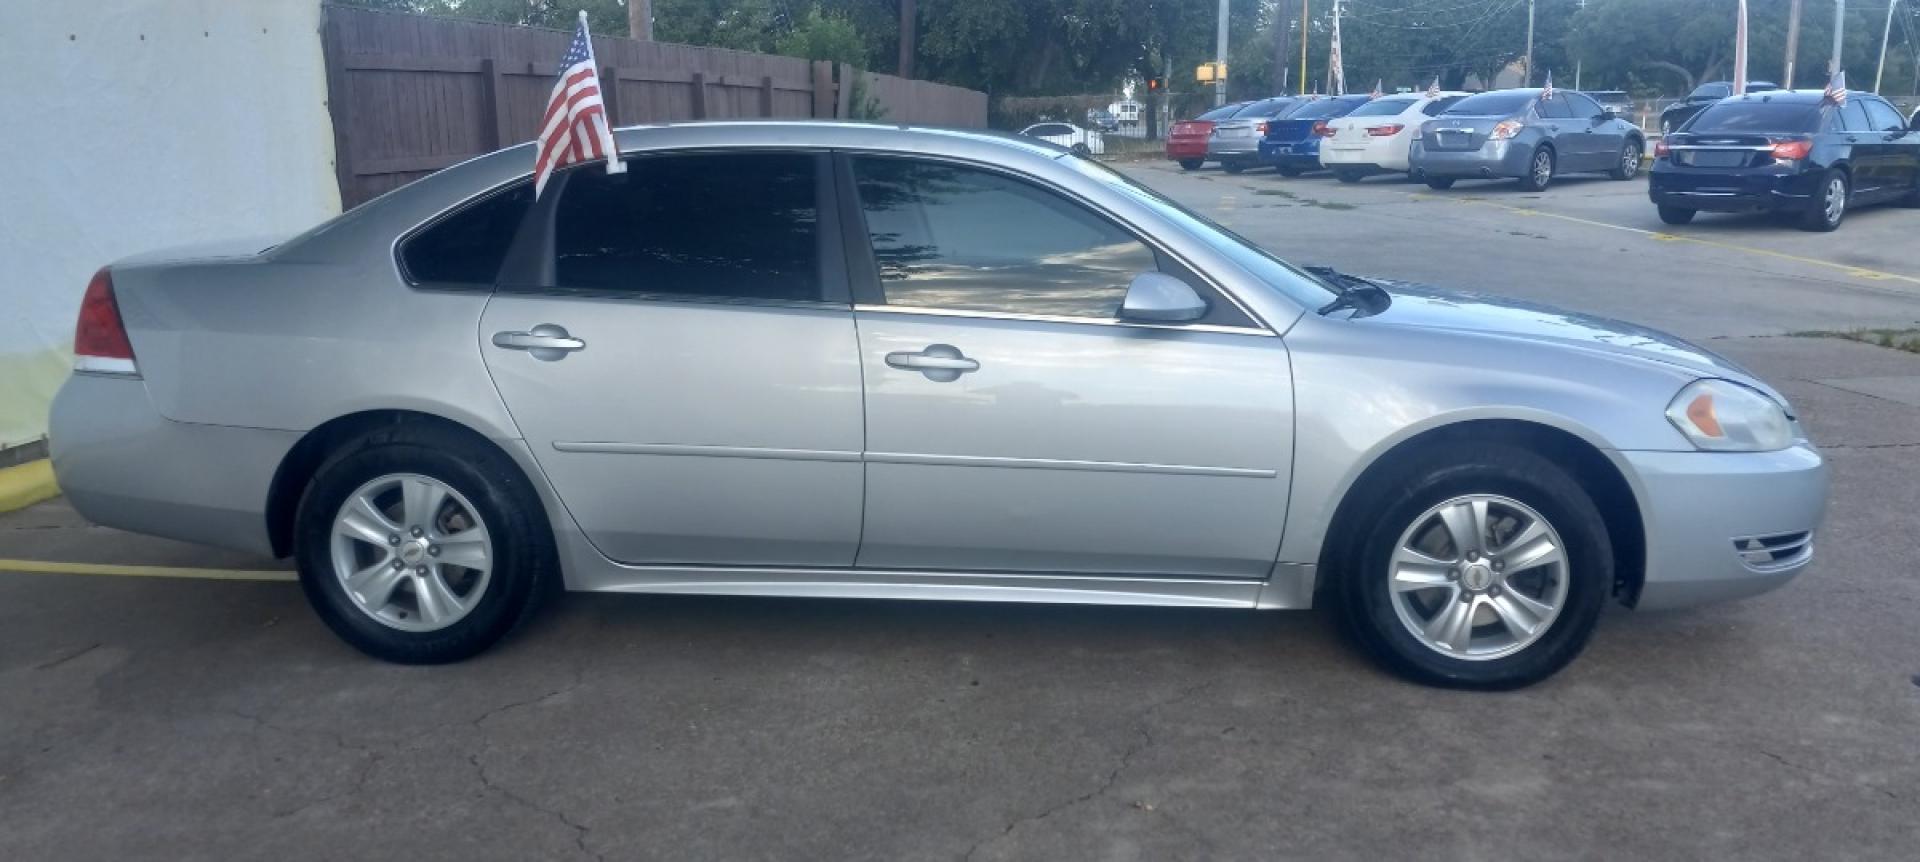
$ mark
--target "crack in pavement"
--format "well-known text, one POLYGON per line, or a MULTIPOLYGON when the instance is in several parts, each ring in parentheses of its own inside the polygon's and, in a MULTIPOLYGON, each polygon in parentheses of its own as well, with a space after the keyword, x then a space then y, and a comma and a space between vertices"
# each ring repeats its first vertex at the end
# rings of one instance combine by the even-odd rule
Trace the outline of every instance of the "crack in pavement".
POLYGON ((486 789, 529 809, 552 817, 574 831, 574 843, 580 852, 597 860, 605 860, 605 855, 588 848, 586 841, 591 827, 576 821, 562 810, 541 805, 500 784, 495 783, 489 776, 485 767, 481 762, 481 752, 468 755, 468 762, 474 767, 477 777, 486 789))
POLYGON ((102 643, 96 642, 84 648, 35 666, 33 670, 48 670, 80 658, 102 647, 102 643))
MULTIPOLYGON (((1754 751, 1782 765, 1808 775, 1838 784, 1848 783, 1827 773, 1790 760, 1763 747, 1753 746, 1754 751)), ((1874 791, 1896 801, 1901 801, 1902 797, 1889 789, 1856 781, 1854 785, 1874 791)))

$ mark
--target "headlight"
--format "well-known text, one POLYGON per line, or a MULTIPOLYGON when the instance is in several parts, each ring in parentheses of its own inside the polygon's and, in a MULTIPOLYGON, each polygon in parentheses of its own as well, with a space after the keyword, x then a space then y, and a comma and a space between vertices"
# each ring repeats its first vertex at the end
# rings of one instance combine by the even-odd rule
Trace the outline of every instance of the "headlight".
POLYGON ((1793 424, 1780 404, 1752 388, 1726 380, 1702 379, 1683 387, 1666 410, 1668 420, 1700 449, 1715 451, 1774 451, 1791 445, 1795 436, 1793 424))

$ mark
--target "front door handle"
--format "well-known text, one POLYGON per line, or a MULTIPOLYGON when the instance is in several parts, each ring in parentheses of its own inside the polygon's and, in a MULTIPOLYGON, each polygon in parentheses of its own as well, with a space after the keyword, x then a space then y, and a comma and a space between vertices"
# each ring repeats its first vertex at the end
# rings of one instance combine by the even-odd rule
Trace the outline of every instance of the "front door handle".
POLYGON ((885 358, 887 366, 898 369, 922 372, 928 379, 937 382, 950 382, 959 378, 961 374, 977 371, 980 366, 978 361, 964 356, 958 348, 944 344, 933 344, 918 352, 905 351, 888 353, 885 358))
POLYGON ((491 341, 495 346, 503 349, 527 351, 535 360, 556 361, 564 358, 570 353, 584 349, 586 345, 585 341, 571 336, 565 328, 554 324, 540 324, 527 331, 502 331, 494 334, 491 341))

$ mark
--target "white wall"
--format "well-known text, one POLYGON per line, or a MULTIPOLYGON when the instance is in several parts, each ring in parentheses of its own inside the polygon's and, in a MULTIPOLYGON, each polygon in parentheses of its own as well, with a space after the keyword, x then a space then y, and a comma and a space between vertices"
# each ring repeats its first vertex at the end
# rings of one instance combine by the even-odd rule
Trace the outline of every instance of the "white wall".
POLYGON ((319 29, 319 0, 0 0, 0 448, 44 436, 47 405, 67 372, 77 304, 93 271, 115 258, 154 248, 240 236, 290 235, 339 212, 319 29))

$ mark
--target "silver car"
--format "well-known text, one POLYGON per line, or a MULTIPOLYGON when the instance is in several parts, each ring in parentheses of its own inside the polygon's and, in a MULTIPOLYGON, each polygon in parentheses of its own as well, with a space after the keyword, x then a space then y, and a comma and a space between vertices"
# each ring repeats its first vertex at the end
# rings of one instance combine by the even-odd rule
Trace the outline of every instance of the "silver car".
POLYGON ((1459 179, 1517 178, 1525 191, 1543 191, 1557 175, 1598 171, 1616 180, 1630 180, 1638 174, 1645 151, 1644 136, 1634 124, 1614 116, 1587 94, 1568 90, 1512 89, 1480 93, 1459 101, 1422 126, 1413 139, 1409 158, 1412 176, 1435 189, 1448 189, 1459 179))
POLYGON ((295 558, 307 596, 329 627, 366 653, 401 662, 457 661, 498 641, 551 590, 1291 609, 1326 603, 1386 665, 1425 683, 1486 688, 1520 686, 1554 673, 1581 650, 1607 601, 1657 609, 1750 595, 1781 585, 1809 564, 1828 472, 1780 394, 1732 363, 1661 333, 1533 306, 1294 267, 1099 164, 1036 141, 992 134, 846 124, 728 122, 620 130, 624 174, 589 165, 562 170, 536 199, 527 145, 455 165, 281 243, 156 253, 110 264, 89 285, 78 326, 76 371, 53 405, 52 457, 74 507, 104 526, 295 558))
POLYGON ((1294 97, 1274 97, 1251 102, 1238 110, 1231 117, 1215 121, 1207 145, 1207 159, 1219 161, 1226 172, 1237 174, 1260 164, 1259 144, 1267 132, 1267 122, 1285 115, 1308 99, 1294 97))

